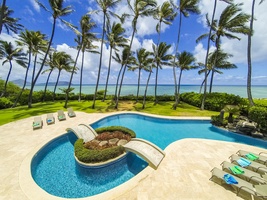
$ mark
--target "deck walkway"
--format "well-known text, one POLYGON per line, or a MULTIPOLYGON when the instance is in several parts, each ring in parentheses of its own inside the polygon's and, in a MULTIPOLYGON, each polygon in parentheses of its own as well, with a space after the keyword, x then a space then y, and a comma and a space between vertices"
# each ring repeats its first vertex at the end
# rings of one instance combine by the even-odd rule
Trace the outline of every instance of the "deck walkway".
POLYGON ((126 151, 130 151, 135 153, 144 158, 149 164, 151 166, 155 169, 158 167, 165 155, 164 151, 162 150, 154 144, 146 140, 138 138, 132 138, 128 143, 124 145, 124 149, 125 147, 126 151))

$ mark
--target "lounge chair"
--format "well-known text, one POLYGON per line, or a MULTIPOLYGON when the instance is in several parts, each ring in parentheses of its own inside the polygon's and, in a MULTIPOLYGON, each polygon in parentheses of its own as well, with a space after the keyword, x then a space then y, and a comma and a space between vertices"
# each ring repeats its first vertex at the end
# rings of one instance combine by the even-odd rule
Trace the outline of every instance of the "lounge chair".
POLYGON ((55 119, 52 113, 48 113, 50 114, 47 114, 46 121, 47 125, 54 124, 55 123, 55 119))
POLYGON ((58 115, 58 119, 59 121, 66 120, 66 118, 65 113, 61 110, 59 110, 57 111, 58 115))
POLYGON ((34 129, 42 128, 43 124, 43 119, 42 121, 41 117, 34 117, 33 126, 32 124, 33 128, 34 129))
POLYGON ((250 163, 248 164, 250 165, 248 165, 243 168, 246 168, 254 171, 261 174, 266 174, 267 172, 267 167, 264 165, 250 160, 244 159, 244 158, 234 154, 229 157, 229 158, 233 164, 234 163, 237 164, 241 166, 240 163, 241 160, 245 160, 250 163))
POLYGON ((248 159, 248 160, 250 159, 256 162, 258 162, 267 166, 267 156, 260 155, 264 153, 262 152, 259 154, 257 154, 250 152, 242 150, 239 150, 237 153, 238 155, 248 159))
POLYGON ((266 180, 258 173, 252 171, 248 169, 241 167, 239 167, 240 171, 240 173, 238 173, 238 170, 234 171, 234 172, 232 171, 237 165, 230 163, 226 161, 225 161, 221 163, 222 169, 222 170, 232 174, 236 176, 254 184, 267 184, 267 180, 266 180))
POLYGON ((223 184, 227 184, 224 178, 225 174, 226 175, 233 177, 237 182, 236 184, 228 184, 231 185, 233 187, 237 194, 237 196, 242 195, 240 194, 244 192, 247 194, 251 195, 265 199, 267 196, 267 185, 254 185, 248 182, 233 175, 230 175, 230 174, 215 167, 211 170, 212 174, 211 178, 209 179, 215 182, 220 182, 221 186, 223 184), (218 181, 215 181, 215 176, 216 178, 218 181))
POLYGON ((69 118, 70 117, 75 117, 76 115, 72 108, 67 108, 69 118))

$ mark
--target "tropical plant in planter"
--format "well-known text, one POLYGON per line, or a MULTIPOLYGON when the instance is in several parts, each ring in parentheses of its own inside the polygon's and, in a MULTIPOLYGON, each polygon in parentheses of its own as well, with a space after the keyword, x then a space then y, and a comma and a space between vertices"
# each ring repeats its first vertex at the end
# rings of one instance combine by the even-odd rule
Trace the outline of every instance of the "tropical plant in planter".
POLYGON ((124 148, 121 144, 129 142, 132 138, 136 137, 136 135, 134 131, 125 127, 117 126, 110 126, 108 127, 103 127, 96 129, 98 136, 94 139, 86 143, 83 142, 83 139, 79 139, 75 142, 74 147, 75 155, 78 160, 85 163, 99 163, 107 161, 111 159, 113 159, 121 155, 125 152, 124 148))

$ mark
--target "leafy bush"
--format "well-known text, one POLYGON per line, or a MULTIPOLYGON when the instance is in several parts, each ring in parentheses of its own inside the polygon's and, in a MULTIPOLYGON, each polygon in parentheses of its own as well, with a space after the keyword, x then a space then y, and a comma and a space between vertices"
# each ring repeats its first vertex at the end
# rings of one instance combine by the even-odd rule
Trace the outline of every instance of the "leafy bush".
POLYGON ((227 120, 223 119, 221 119, 220 115, 215 115, 217 116, 213 115, 215 116, 211 116, 211 124, 212 124, 216 126, 226 126, 228 124, 227 120))
POLYGON ((79 139, 75 142, 74 147, 75 155, 78 160, 85 163, 92 163, 103 162, 117 157, 123 153, 124 153, 124 147, 122 146, 117 146, 101 150, 90 150, 84 147, 83 143, 83 139, 79 139))
POLYGON ((0 109, 10 108, 13 104, 13 102, 11 102, 8 98, 4 97, 1 97, 0 100, 0 109))
POLYGON ((109 131, 120 131, 124 133, 124 134, 128 134, 133 138, 137 137, 136 136, 135 132, 132 130, 128 128, 120 126, 106 126, 108 127, 104 127, 98 128, 95 130, 98 134, 101 133, 109 131))
POLYGON ((267 133, 267 108, 265 107, 254 106, 249 109, 249 119, 257 123, 261 131, 261 132, 266 133, 267 133))
MULTIPOLYGON (((244 99, 239 96, 237 96, 232 94, 213 92, 215 93, 207 94, 207 95, 205 103, 205 109, 215 111, 219 111, 225 107, 227 105, 244 105, 245 102, 244 99)), ((200 107, 202 99, 203 94, 196 93, 192 92, 188 93, 182 93, 180 97, 181 97, 181 100, 191 105, 198 107, 200 107)))

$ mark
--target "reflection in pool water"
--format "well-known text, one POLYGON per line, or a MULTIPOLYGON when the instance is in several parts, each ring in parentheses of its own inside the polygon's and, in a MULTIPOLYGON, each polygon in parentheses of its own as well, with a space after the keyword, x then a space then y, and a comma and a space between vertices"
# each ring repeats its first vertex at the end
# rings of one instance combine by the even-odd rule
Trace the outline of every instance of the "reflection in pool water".
MULTIPOLYGON (((31 166, 32 175, 35 181, 39 186, 52 195, 69 198, 76 198, 90 196, 101 193, 117 186, 132 178, 146 167, 147 163, 139 157, 132 153, 130 153, 123 159, 112 165, 97 169, 91 169, 83 168, 76 164, 73 154, 73 145, 77 138, 73 133, 67 133, 51 141, 36 154, 32 161, 31 166)), ((117 125, 125 126, 135 131, 138 137, 151 141, 164 150, 172 142, 185 138, 203 138, 243 143, 266 148, 267 142, 236 134, 213 127, 208 121, 196 120, 178 120, 162 119, 144 116, 136 114, 121 114, 105 118, 91 125, 94 128, 105 126, 117 125)))

